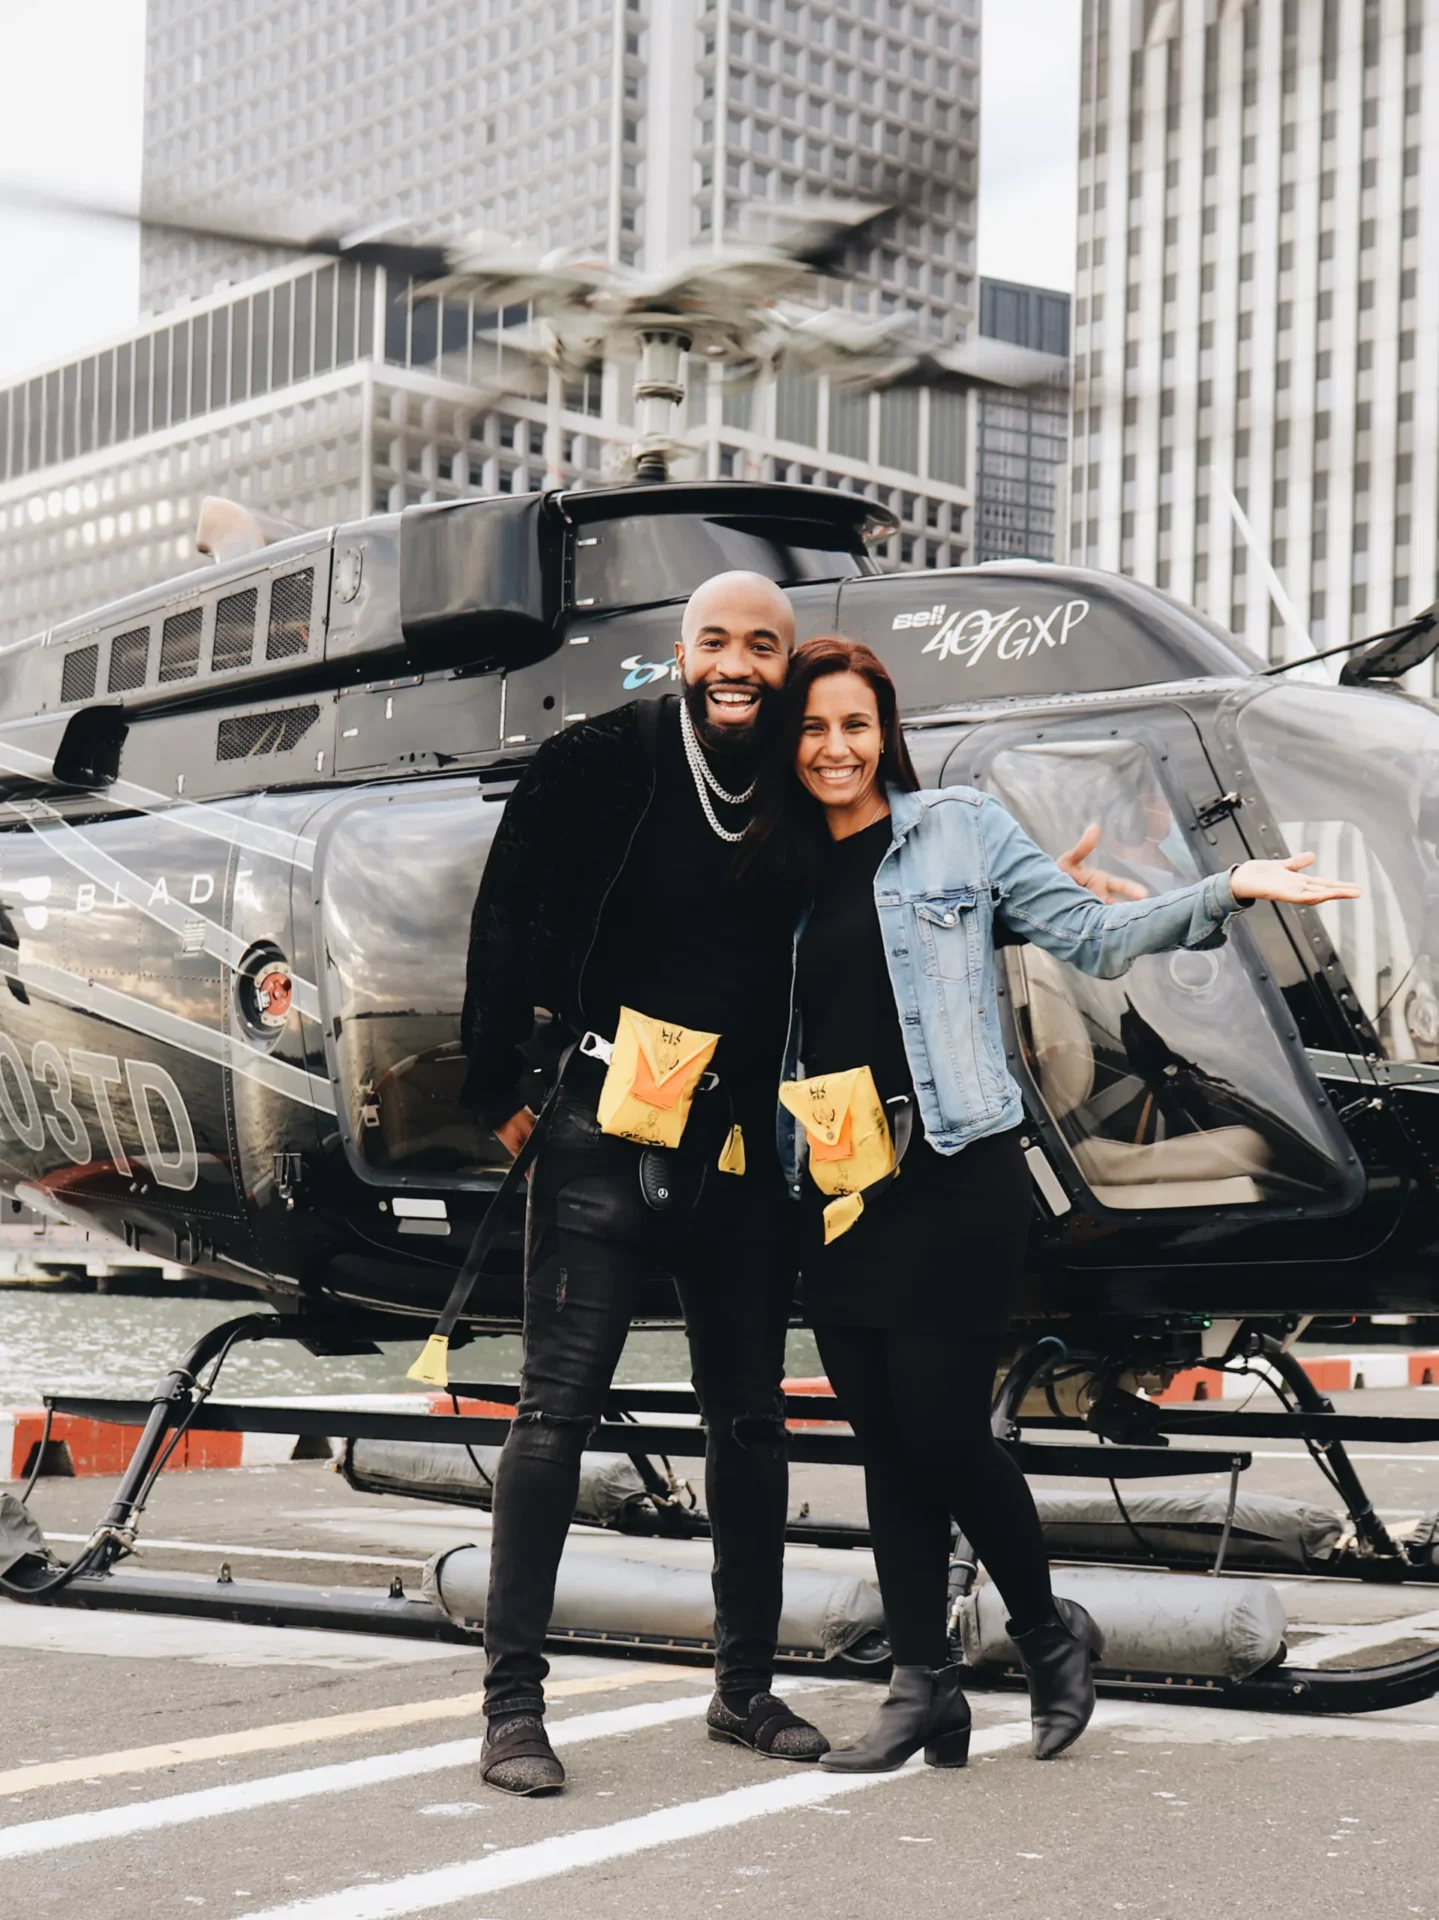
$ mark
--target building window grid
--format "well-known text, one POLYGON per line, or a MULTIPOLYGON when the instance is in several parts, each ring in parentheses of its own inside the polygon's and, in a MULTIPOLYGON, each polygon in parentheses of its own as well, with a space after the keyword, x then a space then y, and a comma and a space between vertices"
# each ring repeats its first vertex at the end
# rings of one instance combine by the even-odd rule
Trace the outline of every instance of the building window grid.
MULTIPOLYGON (((1364 156, 1358 210, 1361 283, 1355 291, 1357 347, 1355 362, 1359 399, 1355 409, 1353 445, 1348 451, 1355 468, 1365 465, 1369 445, 1368 394, 1371 377, 1365 370, 1370 363, 1374 298, 1371 273, 1364 268, 1364 256, 1375 237, 1377 161, 1402 166, 1404 206, 1416 205, 1418 164, 1412 138, 1406 134, 1402 153, 1386 148, 1383 155, 1378 150, 1377 74, 1371 71, 1365 79, 1368 104, 1364 118, 1363 150, 1364 156)), ((1374 608, 1367 593, 1367 554, 1364 550, 1365 525, 1356 511, 1356 530, 1346 584, 1353 637, 1359 637, 1387 614, 1383 605, 1374 608)), ((1333 79, 1338 55, 1332 51, 1328 55, 1321 172, 1313 184, 1319 198, 1321 220, 1329 215, 1328 231, 1332 233, 1332 213, 1327 194, 1336 159, 1333 79)), ((1291 579, 1291 590, 1299 601, 1311 600, 1311 631, 1317 645, 1324 643, 1326 593, 1321 581, 1326 579, 1329 562, 1322 531, 1316 533, 1314 580, 1297 591, 1291 579)), ((1406 610, 1400 594, 1410 592, 1407 546, 1401 547, 1399 536, 1402 518, 1398 510, 1402 481, 1396 486, 1391 580, 1394 617, 1406 610)), ((1276 338, 1278 369, 1273 453, 1276 467, 1287 464, 1288 378, 1288 354, 1280 356, 1276 338)), ((1195 589, 1206 586, 1209 580, 1207 476, 1197 474, 1195 589)), ((1283 245, 1283 237, 1292 231, 1293 190, 1282 201, 1281 243, 1275 261, 1267 265, 1277 272, 1278 311, 1284 313, 1292 263, 1292 249, 1283 245)), ((1286 85, 1281 110, 1281 180, 1295 180, 1294 141, 1287 130, 1294 125, 1293 86, 1286 85)), ((1220 614, 1243 620, 1248 617, 1248 597, 1242 590, 1249 557, 1235 533, 1231 568, 1239 585, 1233 598, 1220 614)), ((1241 368, 1235 383, 1235 403, 1231 426, 1236 445, 1248 438, 1250 427, 1249 375, 1241 368)), ((1248 197, 1254 182, 1255 108, 1252 102, 1246 106, 1241 185, 1248 197)), ((1327 426, 1328 372, 1322 352, 1315 355, 1317 373, 1314 397, 1321 439, 1327 426)), ((1077 552, 1087 546, 1090 558, 1096 558, 1097 522, 1092 513, 1087 520, 1077 515, 1070 531, 1077 552)), ((1282 528, 1287 523, 1276 509, 1270 525, 1276 562, 1282 574, 1289 550, 1282 528)), ((1100 468, 1080 463, 1075 466, 1075 503, 1078 507, 1086 487, 1098 489, 1100 468)), ((1201 391, 1200 445, 1207 449, 1212 428, 1212 410, 1201 391)), ((1334 297, 1321 290, 1318 313, 1318 336, 1325 337, 1334 297)), ((1205 156, 1204 198, 1212 200, 1217 184, 1209 150, 1205 156)), ((1088 230, 1082 223, 1078 262, 1082 283, 1089 260, 1088 230)), ((1142 103, 1137 96, 1131 98, 1131 139, 1140 139, 1142 103)), ((1246 317, 1256 290, 1248 280, 1240 288, 1239 318, 1246 317)), ((1213 272, 1205 274, 1202 310, 1206 318, 1212 311, 1213 272)), ((1076 392, 1074 420, 1077 437, 1084 426, 1084 395, 1076 392)), ((1272 616, 1271 644, 1280 651, 1285 638, 1277 613, 1272 616)), ((1121 564, 1127 567, 1135 562, 1133 538, 1121 541, 1121 564)), ((1326 475, 1316 462, 1316 528, 1323 519, 1318 484, 1326 475)), ((1167 544, 1161 511, 1158 570, 1168 572, 1163 562, 1167 544)), ((1217 109, 1212 86, 1206 82, 1206 115, 1212 118, 1217 109)), ((1401 419, 1398 431, 1400 472, 1405 458, 1405 420, 1401 419)), ((1131 231, 1131 281, 1139 264, 1132 242, 1138 237, 1142 248, 1144 236, 1131 231)), ((1127 455, 1134 440, 1127 405, 1124 442, 1127 455)), ((1414 350, 1401 344, 1401 411, 1402 415, 1404 357, 1414 350)), ((1140 205, 1132 200, 1129 211, 1132 226, 1139 219, 1140 205)), ((1208 29, 1208 48, 1217 49, 1217 27, 1208 29)), ((1405 240, 1417 230, 1417 213, 1412 227, 1405 227, 1405 240)), ((1419 103, 1405 98, 1406 111, 1412 111, 1419 103)), ((1093 133, 1087 108, 1085 131, 1093 133)), ((1250 196, 1241 211, 1248 212, 1253 204, 1250 196)), ((1236 491, 1243 500, 1243 491, 1236 480, 1236 491)), ((1325 257, 1333 257, 1331 242, 1325 257)), ((1164 287, 1167 302, 1171 282, 1164 287)), ((1407 410, 1412 420, 1412 397, 1407 410)), ((1097 493, 1088 494, 1097 505, 1097 493)), ((1166 257, 1165 268, 1175 264, 1166 257)), ((1399 299, 1404 298, 1402 280, 1399 299)), ((1412 337, 1401 334, 1401 342, 1412 337)), ((1276 334, 1284 329, 1277 323, 1276 334)))
POLYGON ((364 324, 373 302, 374 271, 341 263, 295 276, 281 286, 241 297, 225 307, 176 320, 120 345, 49 370, 0 393, 0 483, 166 428, 369 356, 364 324), (282 334, 270 339, 273 294, 284 294, 289 320, 282 334), (248 365, 234 343, 245 339, 254 344, 248 365), (265 339, 260 353, 258 322, 262 314, 265 339))

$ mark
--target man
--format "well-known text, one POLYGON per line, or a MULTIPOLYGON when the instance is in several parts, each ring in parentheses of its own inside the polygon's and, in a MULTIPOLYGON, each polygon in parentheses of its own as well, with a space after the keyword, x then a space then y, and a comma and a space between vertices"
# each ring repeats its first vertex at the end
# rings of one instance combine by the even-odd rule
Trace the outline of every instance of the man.
MULTIPOLYGON (((582 1450, 603 1409, 641 1279, 659 1270, 677 1281, 707 1438, 705 1491, 715 1550, 716 1691, 707 1716, 709 1733, 776 1759, 815 1761, 829 1742, 770 1692, 780 1609, 788 1483, 781 1386, 796 1263, 790 1247, 791 1215, 775 1149, 774 1109, 790 1003, 792 917, 775 890, 734 876, 734 855, 795 635, 787 597, 766 577, 733 571, 704 582, 685 607, 676 653, 682 698, 632 704, 570 727, 541 746, 507 805, 473 912, 463 1036, 471 1067, 465 1096, 514 1153, 536 1123, 520 1092, 537 1006, 548 1010, 562 1035, 615 1037, 619 1007, 722 1036, 711 1063, 723 1091, 697 1097, 680 1153, 692 1179, 705 1172, 697 1203, 652 1210, 641 1193, 636 1146, 601 1133, 595 1114, 603 1067, 574 1056, 531 1179, 525 1290, 525 1349, 520 1402, 496 1479, 485 1638, 487 1646, 485 1780, 508 1793, 553 1792, 565 1779, 543 1729, 544 1644, 560 1555, 575 1504, 582 1450), (719 1172, 716 1162, 732 1119, 744 1134, 744 1174, 719 1172)), ((1078 879, 1099 891, 1107 877, 1081 868, 1097 831, 1066 857, 1078 879)))
POLYGON ((685 607, 676 651, 684 697, 662 701, 650 743, 638 703, 571 727, 542 745, 509 803, 486 868, 473 919, 464 1037, 471 1064, 467 1096, 513 1152, 535 1124, 517 1090, 536 1005, 548 1008, 567 1034, 615 1035, 619 1006, 722 1036, 711 1064, 723 1091, 697 1097, 680 1153, 706 1175, 698 1204, 653 1212, 639 1190, 636 1146, 600 1133, 594 1114, 603 1068, 577 1055, 533 1172, 527 1257, 525 1352, 520 1403, 497 1477, 485 1637, 488 1654, 485 1780, 507 1792, 553 1791, 565 1778, 543 1730, 544 1641, 560 1554, 575 1504, 581 1453, 609 1389, 641 1278, 668 1270, 677 1280, 707 1437, 705 1488, 715 1547, 716 1693, 708 1714, 710 1733, 780 1759, 816 1760, 829 1743, 769 1691, 781 1601, 787 1474, 781 1383, 795 1268, 788 1205, 774 1145, 774 1105, 788 1017, 792 926, 783 902, 761 884, 737 881, 732 871, 758 761, 795 636, 787 597, 763 576, 729 572, 703 584, 685 607), (744 1138, 744 1175, 716 1170, 731 1113, 744 1138))

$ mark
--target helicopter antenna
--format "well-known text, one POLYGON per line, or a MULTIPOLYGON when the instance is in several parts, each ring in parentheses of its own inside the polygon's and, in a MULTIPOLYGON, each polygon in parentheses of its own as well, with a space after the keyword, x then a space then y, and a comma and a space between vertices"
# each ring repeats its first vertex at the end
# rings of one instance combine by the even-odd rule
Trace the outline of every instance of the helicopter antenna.
POLYGON ((1218 467, 1211 464, 1210 471, 1214 485, 1224 497, 1237 530, 1264 576, 1269 596, 1287 631, 1302 644, 1307 661, 1297 659, 1281 663, 1287 668, 1329 656, 1314 653, 1313 642, 1274 567, 1267 551, 1261 546, 1249 520, 1227 480, 1218 467))

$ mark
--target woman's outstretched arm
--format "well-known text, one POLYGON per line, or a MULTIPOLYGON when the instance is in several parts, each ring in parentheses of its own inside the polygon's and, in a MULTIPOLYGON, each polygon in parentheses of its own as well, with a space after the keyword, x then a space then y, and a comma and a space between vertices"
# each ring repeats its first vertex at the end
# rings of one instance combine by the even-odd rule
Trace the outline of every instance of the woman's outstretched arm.
POLYGON ((987 796, 980 813, 991 882, 998 896, 997 909, 1006 922, 1036 945, 1098 977, 1117 977, 1144 953, 1222 945, 1230 918, 1252 899, 1274 899, 1313 905, 1325 900, 1357 897, 1359 888, 1307 875, 1313 856, 1304 853, 1283 861, 1247 861, 1228 873, 1211 874, 1198 882, 1141 900, 1105 902, 1073 880, 1035 844, 999 802, 987 796))

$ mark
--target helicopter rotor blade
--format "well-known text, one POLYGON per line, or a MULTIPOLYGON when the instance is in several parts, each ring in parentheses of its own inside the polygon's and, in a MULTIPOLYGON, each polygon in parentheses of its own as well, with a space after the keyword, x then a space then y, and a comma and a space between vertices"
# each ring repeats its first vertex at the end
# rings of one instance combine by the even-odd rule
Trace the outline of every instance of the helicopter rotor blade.
POLYGON ((255 222, 214 220, 196 210, 174 207, 132 208, 78 197, 23 181, 5 180, 0 181, 0 203, 25 211, 45 212, 155 229, 177 237, 255 247, 301 257, 318 255, 363 265, 379 265, 422 281, 439 278, 449 270, 452 258, 447 248, 435 242, 408 242, 383 229, 372 227, 349 234, 324 230, 301 233, 280 230, 255 222))

